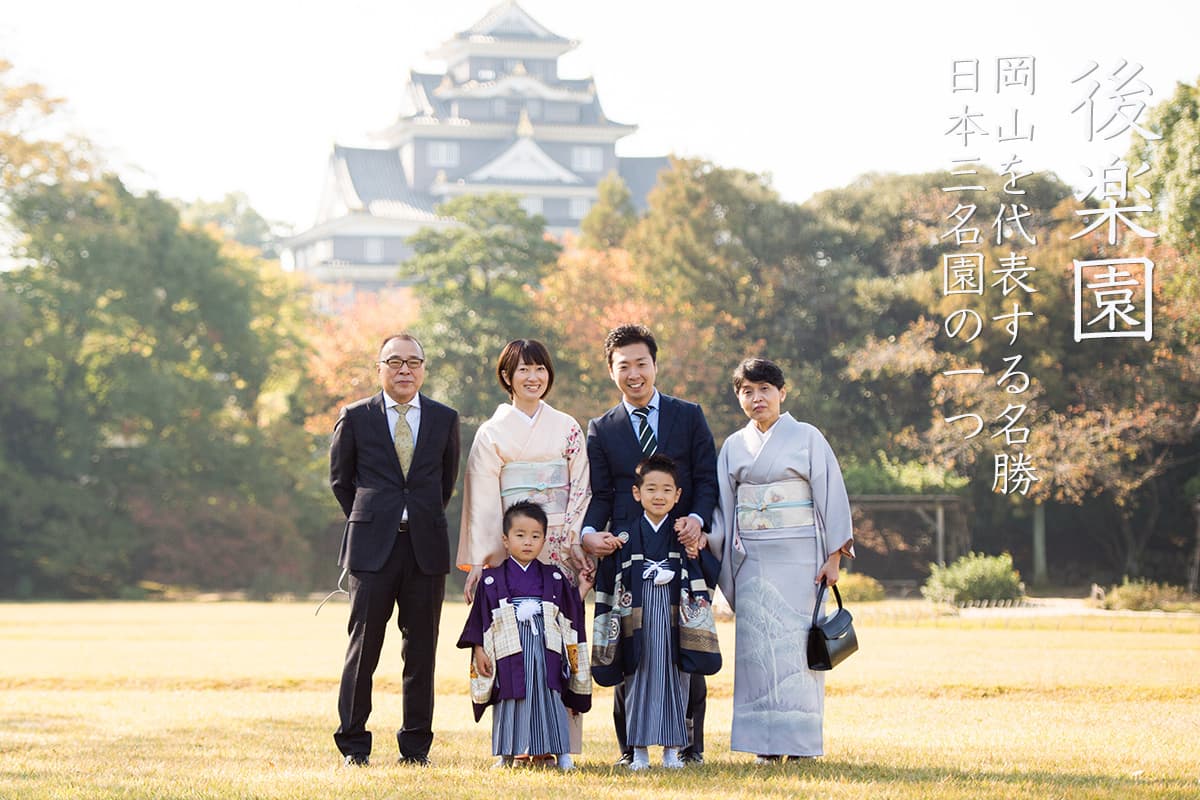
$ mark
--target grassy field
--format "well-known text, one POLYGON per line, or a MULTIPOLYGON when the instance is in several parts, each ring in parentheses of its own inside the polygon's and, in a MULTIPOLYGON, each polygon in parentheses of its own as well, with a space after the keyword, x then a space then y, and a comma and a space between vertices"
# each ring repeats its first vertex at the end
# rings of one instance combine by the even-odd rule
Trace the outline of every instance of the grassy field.
POLYGON ((393 730, 400 725, 400 639, 390 633, 375 685, 373 766, 363 770, 341 769, 332 740, 338 677, 345 640, 345 604, 331 604, 316 618, 311 603, 0 604, 0 799, 70 798, 607 798, 962 798, 1200 798, 1200 617, 1154 614, 1024 615, 1013 612, 937 617, 920 601, 861 604, 855 608, 862 650, 828 677, 825 758, 798 766, 755 767, 749 756, 728 751, 732 679, 732 623, 720 630, 728 668, 710 680, 706 765, 677 772, 627 773, 609 766, 615 755, 608 691, 600 691, 585 724, 585 752, 572 775, 540 770, 491 771, 489 723, 474 724, 465 690, 465 652, 453 649, 467 609, 448 604, 443 617, 432 769, 396 766, 393 730))

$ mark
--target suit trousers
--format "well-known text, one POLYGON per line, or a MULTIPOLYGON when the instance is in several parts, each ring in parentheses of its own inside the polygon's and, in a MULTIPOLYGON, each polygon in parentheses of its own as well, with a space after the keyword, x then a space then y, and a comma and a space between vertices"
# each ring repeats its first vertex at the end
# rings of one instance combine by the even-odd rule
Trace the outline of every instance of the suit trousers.
MULTIPOLYGON (((707 690, 705 675, 692 674, 690 679, 685 724, 688 736, 688 745, 680 750, 681 755, 697 754, 702 755, 704 751, 704 738, 703 731, 706 708, 707 690)), ((614 687, 614 695, 613 718, 619 747, 623 755, 632 755, 632 748, 627 745, 627 737, 625 703, 625 683, 621 682, 614 687)))
POLYGON ((377 572, 351 571, 349 579, 350 613, 348 629, 349 640, 339 693, 338 705, 340 724, 333 737, 342 755, 370 755, 372 738, 365 726, 371 711, 372 684, 393 607, 397 609, 397 623, 403 639, 403 724, 397 735, 401 757, 426 758, 433 740, 432 725, 435 690, 435 659, 446 576, 421 574, 415 560, 410 534, 402 528, 383 567, 377 572))

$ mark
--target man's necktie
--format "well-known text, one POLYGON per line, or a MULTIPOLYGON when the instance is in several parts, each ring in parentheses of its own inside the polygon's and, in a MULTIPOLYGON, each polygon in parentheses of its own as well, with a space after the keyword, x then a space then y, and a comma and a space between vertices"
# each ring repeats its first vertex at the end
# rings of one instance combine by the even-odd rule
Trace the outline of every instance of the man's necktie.
POLYGON ((654 454, 657 449, 657 441, 648 419, 650 408, 635 408, 633 412, 639 420, 639 443, 644 457, 648 457, 654 454))
POLYGON ((403 403, 396 406, 399 417, 395 426, 394 445, 404 474, 406 475, 412 462, 414 446, 412 431, 405 416, 411 404, 403 403))

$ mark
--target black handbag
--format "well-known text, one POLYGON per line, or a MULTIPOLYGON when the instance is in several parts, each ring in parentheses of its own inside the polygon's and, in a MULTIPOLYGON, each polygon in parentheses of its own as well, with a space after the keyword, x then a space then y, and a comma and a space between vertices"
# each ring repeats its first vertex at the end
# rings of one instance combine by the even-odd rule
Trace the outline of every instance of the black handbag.
POLYGON ((834 583, 832 589, 838 605, 837 611, 819 623, 818 618, 824 593, 827 587, 826 581, 823 577, 817 592, 813 613, 812 624, 808 635, 807 652, 809 669, 819 671, 830 670, 858 650, 858 644, 852 621, 852 615, 843 605, 839 590, 834 583))

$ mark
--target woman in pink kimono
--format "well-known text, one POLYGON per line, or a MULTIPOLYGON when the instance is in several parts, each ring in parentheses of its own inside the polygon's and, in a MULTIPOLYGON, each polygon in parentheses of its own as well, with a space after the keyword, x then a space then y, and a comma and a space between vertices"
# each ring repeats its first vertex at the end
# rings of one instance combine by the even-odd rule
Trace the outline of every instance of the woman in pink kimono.
MULTIPOLYGON (((468 573, 463 596, 471 604, 484 568, 501 566, 506 558, 501 523, 505 509, 519 501, 528 499, 542 506, 548 517, 546 544, 537 559, 562 571, 571 585, 585 595, 594 580, 595 565, 585 557, 580 545, 580 530, 591 495, 586 441, 577 420, 544 402, 554 382, 554 370, 548 349, 536 340, 520 339, 509 342, 498 357, 497 378, 512 402, 499 406, 493 416, 478 429, 468 455, 457 561, 460 569, 468 573)), ((581 753, 581 715, 569 715, 570 753, 581 753)))
POLYGON ((783 373, 775 363, 757 357, 742 362, 734 373, 734 391, 750 423, 727 438, 718 457, 719 506, 706 544, 722 561, 719 585, 736 613, 736 646, 731 750, 757 754, 760 763, 823 755, 824 673, 808 669, 805 643, 820 580, 837 583, 841 557, 853 557, 851 510, 841 471, 831 447, 817 428, 780 411, 787 394, 783 373))
POLYGON ((584 435, 576 419, 551 407, 544 400, 554 383, 554 370, 548 349, 536 340, 519 339, 507 343, 498 360, 496 375, 512 402, 499 406, 493 416, 478 429, 468 456, 457 566, 468 573, 464 595, 470 603, 483 568, 499 566, 506 558, 500 522, 504 511, 519 500, 530 500, 544 507, 549 519, 546 545, 538 560, 563 569, 572 585, 578 586, 581 575, 588 581, 592 572, 579 544, 579 534, 590 497, 589 468, 584 435))

